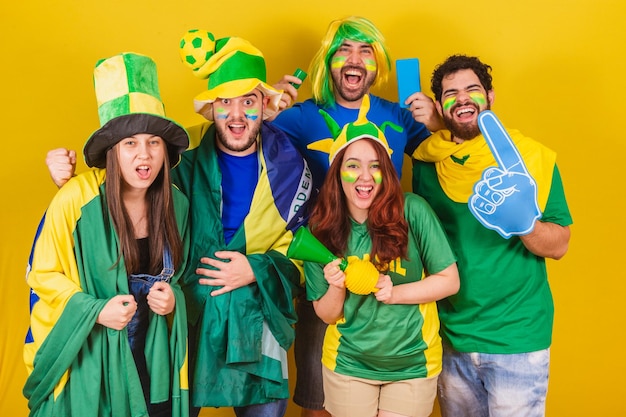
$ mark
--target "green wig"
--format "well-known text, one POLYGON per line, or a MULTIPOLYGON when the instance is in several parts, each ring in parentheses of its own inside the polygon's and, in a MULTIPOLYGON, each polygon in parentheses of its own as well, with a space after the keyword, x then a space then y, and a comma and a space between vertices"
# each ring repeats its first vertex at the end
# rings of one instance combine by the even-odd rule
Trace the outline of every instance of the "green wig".
POLYGON ((313 98, 316 103, 326 106, 334 107, 336 103, 334 93, 334 87, 330 71, 330 63, 333 56, 345 40, 367 43, 372 46, 378 67, 374 84, 387 82, 391 66, 390 58, 385 45, 384 37, 372 22, 362 17, 351 16, 346 18, 334 21, 330 24, 321 46, 311 62, 309 70, 311 77, 313 98))

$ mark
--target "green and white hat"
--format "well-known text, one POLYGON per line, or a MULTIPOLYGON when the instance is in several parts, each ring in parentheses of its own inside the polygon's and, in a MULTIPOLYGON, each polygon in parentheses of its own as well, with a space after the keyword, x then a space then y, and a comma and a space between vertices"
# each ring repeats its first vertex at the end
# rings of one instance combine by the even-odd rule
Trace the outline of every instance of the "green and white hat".
POLYGON ((267 119, 277 112, 282 91, 275 89, 266 83, 266 65, 262 53, 250 43, 242 38, 232 37, 215 40, 213 34, 205 30, 194 29, 189 31, 181 38, 179 51, 182 61, 191 68, 195 76, 201 79, 208 79, 208 89, 194 98, 194 110, 209 120, 213 120, 212 109, 213 102, 219 98, 235 98, 249 93, 258 88, 266 96, 271 98, 263 113, 263 119, 267 119))
POLYGON ((161 137, 167 144, 170 166, 174 166, 178 163, 181 153, 189 146, 189 138, 185 129, 173 121, 165 117, 165 111, 159 92, 156 65, 152 59, 144 55, 126 52, 98 61, 94 70, 94 83, 101 127, 90 136, 83 149, 85 160, 88 166, 102 168, 106 167, 106 152, 121 140, 139 133, 148 133, 161 137))

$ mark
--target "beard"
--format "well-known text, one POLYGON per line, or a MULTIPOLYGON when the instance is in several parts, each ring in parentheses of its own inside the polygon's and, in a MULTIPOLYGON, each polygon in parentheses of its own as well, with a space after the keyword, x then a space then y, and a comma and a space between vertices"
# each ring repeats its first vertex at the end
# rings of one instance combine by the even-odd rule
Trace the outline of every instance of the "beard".
POLYGON ((333 82, 334 90, 343 100, 350 102, 358 101, 366 94, 367 94, 370 88, 374 83, 377 73, 375 72, 368 71, 363 68, 351 66, 351 67, 346 66, 338 73, 331 72, 333 82), (361 86, 356 90, 344 88, 344 73, 350 69, 354 69, 355 68, 360 70, 365 73, 363 81, 361 79, 361 86))
MULTIPOLYGON (((243 152, 251 148, 255 143, 260 131, 262 120, 260 119, 255 124, 250 126, 250 134, 247 141, 243 142, 239 140, 235 140, 231 138, 228 128, 228 123, 223 124, 215 124, 216 130, 216 139, 223 147, 233 152, 243 152)), ((246 123, 244 120, 242 123, 246 123)))
MULTIPOLYGON (((456 121, 448 114, 453 114, 457 106, 454 106, 450 111, 443 114, 443 120, 446 127, 452 134, 453 137, 458 138, 464 140, 470 140, 475 138, 481 134, 481 132, 476 121, 475 120, 469 123, 460 123, 456 121)), ((489 103, 485 108, 481 109, 476 106, 476 111, 479 112, 483 110, 487 110, 491 109, 489 103)))

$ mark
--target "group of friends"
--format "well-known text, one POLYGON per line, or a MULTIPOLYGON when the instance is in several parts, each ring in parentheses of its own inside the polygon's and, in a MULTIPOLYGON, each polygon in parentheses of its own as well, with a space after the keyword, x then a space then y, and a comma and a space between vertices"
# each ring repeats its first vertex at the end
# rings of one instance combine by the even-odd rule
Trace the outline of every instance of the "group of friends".
POLYGON ((294 345, 296 376, 293 401, 302 408, 302 416, 430 416, 437 396, 443 417, 544 416, 554 307, 547 277, 545 258, 559 259, 567 253, 571 221, 554 152, 517 131, 507 130, 516 159, 498 154, 481 130, 479 114, 490 110, 495 98, 490 66, 471 56, 452 55, 435 68, 430 85, 434 98, 417 91, 400 104, 369 94, 373 84, 384 85, 391 71, 391 60, 382 34, 369 19, 353 16, 331 22, 309 69, 313 98, 297 102, 300 79, 288 74, 273 86, 267 83, 264 55, 247 40, 236 37, 216 39, 209 31, 193 30, 188 37, 205 38, 192 58, 182 55, 193 74, 208 81, 208 89, 194 98, 195 108, 208 122, 187 130, 166 116, 159 95, 155 64, 149 57, 127 52, 99 61, 93 73, 101 125, 84 146, 85 162, 94 169, 75 175, 76 152, 62 148, 49 151, 46 163, 59 190, 47 209, 33 245, 27 278, 31 290, 31 324, 23 351, 29 374, 24 390, 32 416, 197 416, 202 407, 233 407, 237 417, 283 417, 290 396, 286 353, 294 345), (522 188, 540 210, 529 226, 506 235, 478 220, 469 202, 479 195, 479 209, 506 225, 524 213, 501 209, 522 188), (338 258, 326 264, 287 258, 288 248, 297 229, 306 228, 338 258), (379 276, 372 294, 356 294, 346 289, 346 273, 339 265, 344 258, 371 261, 379 276), (413 160, 412 192, 403 192, 400 181, 405 153, 413 160))

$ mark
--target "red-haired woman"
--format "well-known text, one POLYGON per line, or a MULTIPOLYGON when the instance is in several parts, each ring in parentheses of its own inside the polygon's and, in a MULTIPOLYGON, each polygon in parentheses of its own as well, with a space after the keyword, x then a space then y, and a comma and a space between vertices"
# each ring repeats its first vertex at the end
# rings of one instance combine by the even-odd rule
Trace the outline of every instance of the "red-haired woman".
POLYGON ((328 324, 322 356, 325 408, 334 416, 430 416, 435 398, 437 377, 441 369, 442 351, 436 301, 459 291, 459 280, 455 258, 439 221, 427 203, 420 197, 411 193, 404 194, 390 158, 386 140, 366 135, 347 139, 346 144, 330 154, 332 162, 309 222, 312 233, 335 254, 344 258, 356 257, 373 262, 379 272, 376 292, 366 295, 353 294, 346 289, 346 276, 339 266, 340 259, 324 265, 305 261, 307 296, 312 301, 317 315, 328 324))

